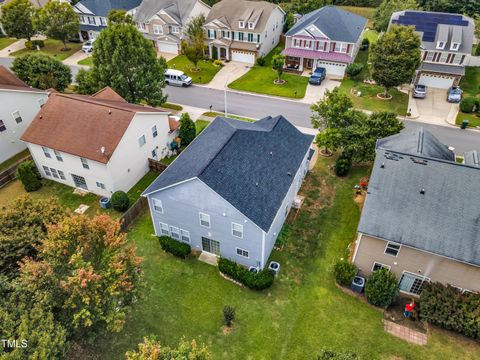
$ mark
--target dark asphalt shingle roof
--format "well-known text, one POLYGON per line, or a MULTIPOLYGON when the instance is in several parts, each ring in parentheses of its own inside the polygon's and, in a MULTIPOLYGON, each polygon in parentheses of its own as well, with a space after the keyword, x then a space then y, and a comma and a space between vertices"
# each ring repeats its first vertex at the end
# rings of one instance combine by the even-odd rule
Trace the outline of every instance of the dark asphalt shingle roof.
POLYGON ((367 22, 367 19, 347 11, 335 6, 326 6, 304 15, 286 34, 287 36, 291 36, 313 24, 321 31, 332 40, 345 42, 356 43, 361 35, 367 22))
POLYGON ((225 199, 262 229, 268 231, 280 207, 305 156, 309 150, 314 137, 302 133, 280 115, 274 118, 270 117, 252 123, 221 117, 217 117, 142 194, 146 195, 185 180, 195 178, 199 179, 225 199))
MULTIPOLYGON (((480 168, 457 163, 453 160, 445 160, 443 149, 435 154, 433 150, 429 151, 429 155, 421 155, 416 151, 407 154, 389 148, 389 144, 400 143, 402 139, 407 143, 411 142, 412 132, 395 136, 395 142, 383 141, 379 145, 358 230, 362 233, 468 263, 480 266, 480 168), (420 193, 424 188, 424 194, 420 193)), ((425 131, 428 135, 424 140, 429 143, 428 149, 440 149, 443 145, 432 135, 425 131)))
POLYGON ((137 7, 143 0, 83 0, 78 2, 93 12, 94 15, 98 16, 107 17, 111 10, 123 10, 128 11, 137 7))

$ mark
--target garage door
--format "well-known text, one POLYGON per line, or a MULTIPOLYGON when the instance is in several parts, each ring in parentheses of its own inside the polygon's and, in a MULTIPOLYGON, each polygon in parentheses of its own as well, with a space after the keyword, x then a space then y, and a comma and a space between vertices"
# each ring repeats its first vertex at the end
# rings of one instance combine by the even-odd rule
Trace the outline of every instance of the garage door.
POLYGON ((178 48, 177 44, 168 43, 166 42, 162 42, 158 41, 157 43, 159 52, 163 52, 168 53, 178 54, 178 48))
POLYGON ((419 79, 418 84, 424 85, 428 87, 435 88, 447 89, 451 86, 453 85, 454 80, 455 79, 447 76, 438 75, 426 74, 422 74, 419 79))
POLYGON ((346 64, 331 62, 318 60, 317 63, 317 67, 322 67, 326 69, 327 76, 328 75, 332 75, 339 76, 343 77, 345 73, 346 68, 346 64))
POLYGON ((236 50, 232 50, 232 61, 247 63, 252 64, 255 62, 255 57, 254 53, 250 52, 240 51, 236 50))

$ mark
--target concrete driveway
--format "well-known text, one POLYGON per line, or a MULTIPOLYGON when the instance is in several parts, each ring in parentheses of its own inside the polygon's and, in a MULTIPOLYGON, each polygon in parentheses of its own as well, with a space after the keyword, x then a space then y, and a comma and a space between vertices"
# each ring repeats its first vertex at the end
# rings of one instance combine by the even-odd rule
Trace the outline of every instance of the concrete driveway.
POLYGON ((157 58, 163 57, 165 58, 167 62, 179 55, 178 54, 170 53, 161 52, 157 51, 157 58))
POLYGON ((326 90, 332 90, 340 85, 341 81, 337 78, 332 78, 327 76, 325 80, 319 85, 314 85, 308 84, 307 87, 305 97, 299 101, 308 104, 312 104, 323 98, 326 90))
POLYGON ((226 85, 241 77, 250 70, 252 65, 249 64, 230 61, 230 62, 224 64, 224 65, 207 86, 210 88, 221 90, 224 90, 226 85))
POLYGON ((85 68, 87 66, 79 65, 78 62, 80 61, 87 58, 87 57, 92 56, 80 50, 64 60, 63 59, 63 63, 66 65, 73 66, 80 66, 85 68))
POLYGON ((427 94, 425 99, 415 99, 410 96, 408 107, 411 112, 411 118, 416 121, 443 126, 450 124, 455 124, 455 119, 459 109, 458 104, 451 104, 446 101, 447 93, 446 89, 427 88, 427 94))

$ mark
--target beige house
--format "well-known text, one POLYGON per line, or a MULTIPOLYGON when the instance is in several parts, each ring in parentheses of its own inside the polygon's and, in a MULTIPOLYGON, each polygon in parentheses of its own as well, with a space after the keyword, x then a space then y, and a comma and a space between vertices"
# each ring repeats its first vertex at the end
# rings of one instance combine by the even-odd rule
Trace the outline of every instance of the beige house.
POLYGON ((134 12, 134 19, 138 28, 147 39, 151 40, 155 47, 160 52, 176 54, 180 53, 181 49, 181 43, 185 25, 195 17, 202 14, 206 17, 210 11, 210 7, 200 0, 144 0, 134 12))
POLYGON ((410 295, 420 295, 424 281, 439 282, 457 287, 464 291, 480 292, 480 159, 477 151, 466 153, 464 164, 456 163, 454 153, 427 131, 419 129, 386 138, 378 141, 376 157, 358 230, 358 236, 355 246, 353 261, 363 277, 380 268, 387 268, 397 276, 401 292, 410 295))

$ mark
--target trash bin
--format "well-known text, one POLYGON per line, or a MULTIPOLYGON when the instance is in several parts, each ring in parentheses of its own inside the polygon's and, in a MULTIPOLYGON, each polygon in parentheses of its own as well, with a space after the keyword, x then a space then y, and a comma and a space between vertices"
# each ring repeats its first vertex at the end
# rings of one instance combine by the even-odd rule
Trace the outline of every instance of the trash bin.
POLYGON ((105 197, 102 197, 99 201, 100 207, 104 209, 107 209, 111 207, 110 199, 105 197))
POLYGON ((469 123, 469 121, 467 120, 463 120, 461 125, 461 129, 466 129, 468 127, 469 123))

